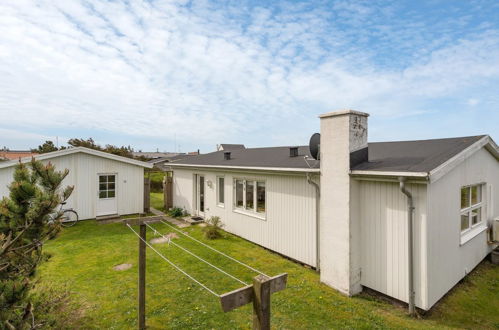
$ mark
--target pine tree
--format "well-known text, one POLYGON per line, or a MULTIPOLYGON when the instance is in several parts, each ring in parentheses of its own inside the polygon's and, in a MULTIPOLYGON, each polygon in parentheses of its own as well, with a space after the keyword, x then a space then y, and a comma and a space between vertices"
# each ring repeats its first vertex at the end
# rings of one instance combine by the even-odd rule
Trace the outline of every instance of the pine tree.
POLYGON ((14 180, 9 186, 9 197, 4 197, 0 202, 0 329, 32 329, 39 326, 35 324, 32 304, 28 300, 28 293, 32 286, 31 279, 42 257, 42 245, 48 239, 54 238, 60 228, 60 219, 62 215, 56 208, 62 202, 67 200, 73 191, 73 187, 61 188, 62 180, 70 173, 67 169, 63 171, 56 171, 55 167, 49 163, 45 165, 33 159, 29 164, 18 164, 15 169, 14 180))

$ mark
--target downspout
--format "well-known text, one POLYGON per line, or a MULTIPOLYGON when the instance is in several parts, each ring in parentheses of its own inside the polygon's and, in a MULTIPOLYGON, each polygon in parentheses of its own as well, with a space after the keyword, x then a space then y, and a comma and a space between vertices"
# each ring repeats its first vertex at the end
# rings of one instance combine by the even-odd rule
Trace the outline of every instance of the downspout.
POLYGON ((320 272, 320 188, 319 184, 311 180, 311 173, 307 173, 307 182, 315 187, 316 193, 316 270, 320 272))
POLYGON ((405 177, 399 177, 400 187, 401 192, 407 196, 408 206, 408 265, 408 282, 409 304, 409 314, 414 317, 415 313, 415 303, 414 280, 414 273, 413 238, 413 213, 415 208, 413 202, 413 197, 411 193, 407 190, 405 185, 407 178, 405 177))

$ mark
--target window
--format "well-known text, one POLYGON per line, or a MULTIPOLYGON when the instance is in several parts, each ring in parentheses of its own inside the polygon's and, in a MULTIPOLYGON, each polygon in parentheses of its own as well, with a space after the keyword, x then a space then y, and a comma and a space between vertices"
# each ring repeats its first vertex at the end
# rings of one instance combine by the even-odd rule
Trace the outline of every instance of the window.
POLYGON ((482 210, 483 206, 482 191, 482 184, 467 186, 461 188, 461 215, 460 220, 461 232, 465 232, 471 228, 482 222, 482 210))
POLYGON ((244 198, 243 200, 244 192, 244 187, 243 180, 236 180, 236 196, 235 201, 236 207, 244 207, 244 198))
POLYGON ((265 186, 265 182, 257 182, 257 212, 261 213, 265 213, 265 203, 266 199, 265 186))
POLYGON ((218 205, 223 206, 224 204, 224 193, 225 195, 224 188, 224 177, 218 177, 217 180, 217 188, 218 190, 217 197, 218 195, 217 200, 218 205))
POLYGON ((100 199, 109 198, 114 198, 115 196, 115 175, 99 175, 99 197, 100 199))
POLYGON ((240 179, 235 179, 235 208, 241 209, 252 212, 259 213, 265 213, 266 207, 266 199, 265 182, 263 181, 240 179))

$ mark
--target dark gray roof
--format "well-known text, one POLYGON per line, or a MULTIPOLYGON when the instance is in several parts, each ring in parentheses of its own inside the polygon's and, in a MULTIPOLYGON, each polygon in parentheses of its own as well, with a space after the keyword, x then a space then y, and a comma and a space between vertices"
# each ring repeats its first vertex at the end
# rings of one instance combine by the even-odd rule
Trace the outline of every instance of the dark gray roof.
MULTIPOLYGON (((368 160, 353 166, 351 170, 418 172, 429 172, 485 136, 478 136, 442 139, 368 143, 368 160)), ((249 148, 231 150, 231 160, 224 160, 224 151, 219 151, 187 158, 169 163, 164 165, 200 165, 218 167, 231 166, 305 169, 311 168, 316 169, 320 167, 319 161, 313 159, 310 154, 308 146, 300 146, 298 157, 290 157, 289 147, 249 148), (308 160, 303 159, 305 155, 309 156, 308 160)))
MULTIPOLYGON (((300 146, 298 149, 298 156, 294 157, 290 157, 290 147, 247 148, 243 149, 235 149, 231 150, 231 160, 224 160, 224 150, 195 156, 170 163, 165 165, 185 164, 192 165, 229 166, 256 167, 263 167, 308 169, 309 167, 304 159, 305 154, 311 157, 307 146, 300 146)), ((318 168, 318 162, 312 159, 308 160, 311 167, 318 168)))
POLYGON ((352 170, 387 171, 414 172, 429 172, 442 164, 479 140, 486 135, 476 136, 426 140, 387 142, 368 143, 368 147, 369 161, 361 163, 353 167, 352 170))

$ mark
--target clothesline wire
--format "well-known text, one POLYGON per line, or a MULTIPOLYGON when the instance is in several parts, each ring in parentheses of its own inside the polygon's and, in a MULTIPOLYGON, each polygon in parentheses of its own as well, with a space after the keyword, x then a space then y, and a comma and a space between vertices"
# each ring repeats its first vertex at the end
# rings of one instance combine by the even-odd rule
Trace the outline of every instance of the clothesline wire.
POLYGON ((146 226, 147 226, 156 234, 158 234, 169 241, 169 243, 170 243, 186 252, 187 253, 193 256, 199 260, 205 263, 224 274, 239 282, 244 285, 249 285, 249 284, 228 273, 216 266, 207 261, 178 244, 174 242, 169 238, 159 232, 154 228, 151 226, 146 222, 145 221, 146 226))
POLYGON ((242 265, 249 269, 253 270, 253 271, 263 275, 267 277, 271 277, 264 273, 240 261, 216 249, 188 235, 166 222, 162 220, 159 221, 170 227, 181 234, 208 248, 215 252, 220 254, 242 265))
POLYGON ((162 254, 158 251, 145 240, 128 224, 127 225, 132 232, 143 242, 157 254, 168 263, 177 270, 182 273, 190 279, 215 296, 219 297, 221 296, 197 280, 186 272, 176 265, 162 254))

